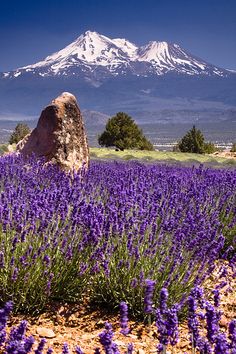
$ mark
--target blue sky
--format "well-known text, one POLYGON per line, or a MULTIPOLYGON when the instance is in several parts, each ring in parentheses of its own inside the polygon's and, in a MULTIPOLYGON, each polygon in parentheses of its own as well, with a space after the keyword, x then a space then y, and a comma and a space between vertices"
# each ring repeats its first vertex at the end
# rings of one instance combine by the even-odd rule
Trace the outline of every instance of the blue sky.
POLYGON ((21 0, 17 1, 7 0, 0 0, 0 71, 7 71, 24 65, 31 64, 64 47, 86 30, 92 30, 111 37, 124 37, 139 45, 144 44, 151 40, 164 40, 177 43, 187 50, 211 63, 225 68, 236 69, 236 0, 136 0, 66 0, 21 0))

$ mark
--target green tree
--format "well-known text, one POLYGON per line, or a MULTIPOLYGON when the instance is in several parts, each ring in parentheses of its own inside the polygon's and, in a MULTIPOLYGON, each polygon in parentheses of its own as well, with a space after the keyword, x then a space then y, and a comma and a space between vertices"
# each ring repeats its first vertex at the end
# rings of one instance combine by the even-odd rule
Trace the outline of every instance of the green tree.
POLYGON ((14 130, 9 139, 9 144, 16 144, 21 140, 28 134, 31 132, 31 131, 27 124, 22 123, 18 123, 20 124, 17 124, 14 130))
POLYGON ((187 152, 203 154, 205 152, 204 147, 204 137, 201 131, 195 128, 197 127, 193 126, 193 128, 187 132, 185 136, 182 138, 178 144, 179 150, 182 152, 187 152))
POLYGON ((98 140, 99 145, 107 147, 113 146, 120 150, 129 149, 150 150, 154 150, 153 146, 149 140, 144 136, 142 131, 130 116, 123 112, 119 112, 113 117, 109 119, 106 125, 105 130, 99 137, 98 140))

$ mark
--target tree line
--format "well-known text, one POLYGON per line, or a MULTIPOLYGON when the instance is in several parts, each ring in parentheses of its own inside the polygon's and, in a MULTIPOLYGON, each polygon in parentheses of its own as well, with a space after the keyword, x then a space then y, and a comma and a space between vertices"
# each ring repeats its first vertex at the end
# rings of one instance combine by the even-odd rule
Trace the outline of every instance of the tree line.
MULTIPOLYGON (((133 149, 150 151, 155 150, 152 144, 145 136, 143 132, 129 115, 123 112, 119 112, 107 121, 104 132, 98 137, 98 142, 101 147, 113 147, 117 150, 133 149)), ((206 142, 203 134, 200 129, 199 130, 194 125, 180 140, 174 148, 174 151, 203 154, 209 154, 215 152, 217 149, 212 142, 206 142)), ((30 129, 27 124, 19 123, 11 135, 9 140, 9 144, 16 144, 28 134, 30 133, 30 129)), ((232 152, 236 152, 236 143, 234 143, 230 151, 232 152)))

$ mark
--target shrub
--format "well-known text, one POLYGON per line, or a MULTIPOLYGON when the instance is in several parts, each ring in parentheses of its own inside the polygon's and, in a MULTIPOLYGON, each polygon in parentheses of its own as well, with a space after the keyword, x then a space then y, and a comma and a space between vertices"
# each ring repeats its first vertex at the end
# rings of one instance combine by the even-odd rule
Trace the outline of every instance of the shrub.
POLYGON ((193 128, 187 132, 185 136, 181 139, 178 145, 180 151, 183 152, 194 153, 203 154, 204 152, 204 137, 201 131, 195 128, 197 127, 193 126, 193 128))
POLYGON ((119 112, 113 117, 109 119, 106 125, 105 131, 100 135, 98 139, 99 145, 107 147, 111 147, 111 146, 115 147, 120 150, 128 149, 149 150, 154 150, 153 145, 147 139, 143 134, 141 129, 137 125, 132 118, 125 113, 119 112))
POLYGON ((31 132, 31 131, 27 124, 19 123, 15 128, 9 139, 9 144, 16 144, 21 140, 28 134, 31 132))
POLYGON ((233 143, 231 148, 230 152, 236 152, 236 143, 233 143))
POLYGON ((204 143, 204 153, 209 154, 211 154, 215 152, 216 150, 217 152, 217 149, 213 143, 211 142, 207 142, 209 143, 204 143))

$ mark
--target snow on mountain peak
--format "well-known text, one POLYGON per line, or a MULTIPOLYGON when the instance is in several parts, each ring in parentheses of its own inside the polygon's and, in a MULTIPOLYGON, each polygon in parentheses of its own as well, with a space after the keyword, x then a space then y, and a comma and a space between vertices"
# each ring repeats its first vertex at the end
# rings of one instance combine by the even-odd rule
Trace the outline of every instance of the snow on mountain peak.
POLYGON ((17 69, 13 74, 14 78, 18 76, 23 72, 37 72, 40 76, 59 75, 81 75, 81 72, 87 73, 93 73, 100 68, 113 75, 124 74, 129 70, 135 75, 140 75, 138 68, 142 65, 141 75, 153 74, 160 75, 170 71, 174 71, 190 75, 201 74, 214 75, 218 75, 222 76, 224 71, 209 64, 189 54, 177 44, 173 44, 163 41, 151 41, 146 45, 139 47, 124 38, 118 38, 112 39, 96 32, 88 30, 81 35, 66 47, 50 55, 40 62, 17 69))
POLYGON ((152 60, 159 62, 162 61, 159 59, 164 58, 162 59, 170 57, 169 50, 169 46, 167 42, 164 42, 150 41, 147 45, 140 48, 139 55, 140 59, 139 60, 151 61, 152 60))

